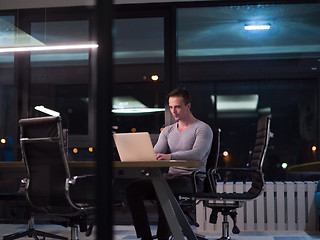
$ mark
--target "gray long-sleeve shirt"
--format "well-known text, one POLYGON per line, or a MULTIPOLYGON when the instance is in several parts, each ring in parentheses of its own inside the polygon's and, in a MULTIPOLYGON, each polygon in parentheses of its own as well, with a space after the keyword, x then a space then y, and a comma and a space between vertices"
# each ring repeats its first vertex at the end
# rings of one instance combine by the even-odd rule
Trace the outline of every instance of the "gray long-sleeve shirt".
POLYGON ((155 153, 171 153, 172 159, 179 160, 190 160, 199 161, 204 163, 204 165, 200 167, 169 167, 169 174, 180 175, 191 174, 193 171, 198 170, 205 171, 205 167, 207 160, 211 147, 213 135, 212 131, 209 125, 199 120, 198 120, 183 131, 179 131, 177 123, 168 126, 164 128, 162 132, 160 133, 158 141, 154 147, 155 153))

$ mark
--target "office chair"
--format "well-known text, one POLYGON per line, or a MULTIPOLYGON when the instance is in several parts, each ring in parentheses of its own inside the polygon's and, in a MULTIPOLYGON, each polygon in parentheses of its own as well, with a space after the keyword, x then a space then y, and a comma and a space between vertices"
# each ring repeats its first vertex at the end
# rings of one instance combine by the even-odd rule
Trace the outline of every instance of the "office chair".
MULTIPOLYGON (((210 153, 208 157, 206 167, 206 171, 217 168, 218 161, 220 150, 220 144, 221 128, 213 128, 213 136, 211 148, 210 153)), ((195 199, 190 198, 190 195, 182 195, 178 197, 178 202, 181 207, 183 212, 188 219, 191 224, 199 228, 199 223, 192 217, 190 213, 196 206, 199 202, 195 199)), ((208 176, 207 172, 196 171, 191 174, 192 179, 194 192, 192 195, 196 194, 198 191, 196 183, 196 178, 200 176, 205 176, 204 183, 204 187, 203 192, 209 192, 213 188, 215 188, 214 184, 208 176)), ((206 239, 204 235, 196 234, 198 239, 202 239, 202 240, 206 239)))
MULTIPOLYGON (((74 190, 82 189, 80 185, 87 181, 92 181, 94 177, 89 175, 71 177, 70 175, 65 147, 66 141, 63 137, 67 132, 62 130, 61 117, 41 117, 37 118, 22 119, 19 121, 20 129, 20 141, 22 156, 24 162, 27 170, 27 179, 25 179, 25 194, 28 202, 33 209, 46 213, 50 216, 57 217, 64 219, 62 225, 67 227, 71 227, 71 240, 78 240, 78 226, 81 232, 86 232, 86 236, 90 235, 93 226, 88 224, 88 220, 94 216, 95 207, 93 202, 86 199, 74 199, 73 194, 74 190)), ((53 234, 35 230, 33 226, 33 214, 31 214, 28 222, 29 226, 27 231, 4 236, 2 240, 7 240, 16 239, 25 236, 33 237, 38 240, 38 236, 47 237, 58 239, 69 239, 65 237, 53 234)), ((87 194, 83 193, 84 197, 87 194)), ((82 194, 77 195, 82 196, 82 194)))
POLYGON ((223 215, 222 229, 222 236, 219 240, 231 239, 229 235, 229 228, 228 215, 232 218, 234 225, 232 232, 235 234, 241 233, 239 229, 236 225, 236 209, 242 207, 245 202, 247 201, 256 199, 264 190, 264 177, 262 169, 270 137, 270 123, 271 115, 262 117, 258 120, 255 144, 249 168, 214 168, 208 171, 210 182, 212 188, 210 192, 200 192, 195 194, 194 198, 203 201, 204 206, 212 209, 209 222, 215 224, 217 221, 217 217, 219 212, 223 215), (250 188, 247 192, 239 193, 235 193, 217 192, 216 184, 221 172, 236 173, 234 174, 246 173, 246 176, 250 175, 252 183, 250 188), (218 202, 215 200, 224 200, 218 202))

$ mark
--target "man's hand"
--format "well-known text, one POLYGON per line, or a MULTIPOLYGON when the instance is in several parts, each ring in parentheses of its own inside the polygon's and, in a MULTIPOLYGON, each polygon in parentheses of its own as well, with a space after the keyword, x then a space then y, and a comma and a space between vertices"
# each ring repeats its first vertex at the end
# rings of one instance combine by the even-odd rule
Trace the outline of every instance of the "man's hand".
POLYGON ((159 160, 170 160, 171 158, 171 154, 165 154, 157 153, 156 155, 156 159, 159 160))

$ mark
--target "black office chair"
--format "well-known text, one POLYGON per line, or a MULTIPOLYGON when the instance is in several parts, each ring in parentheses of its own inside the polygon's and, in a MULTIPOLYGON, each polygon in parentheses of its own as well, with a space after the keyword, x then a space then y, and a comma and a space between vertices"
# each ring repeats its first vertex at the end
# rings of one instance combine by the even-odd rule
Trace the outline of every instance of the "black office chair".
MULTIPOLYGON (((214 128, 213 131, 213 136, 211 148, 210 153, 208 157, 206 167, 206 171, 217 168, 218 161, 220 150, 220 143, 221 129, 219 128, 214 128)), ((190 198, 190 195, 186 195, 180 195, 182 196, 178 196, 178 200, 180 207, 181 205, 182 210, 187 217, 190 223, 195 226, 199 228, 199 223, 195 220, 193 216, 191 216, 190 212, 193 212, 199 202, 196 199, 190 198)), ((198 171, 194 171, 191 176, 193 180, 194 189, 194 193, 192 194, 191 195, 198 193, 198 191, 196 183, 196 178, 200 176, 201 175, 205 176, 204 183, 204 187, 203 192, 210 192, 213 187, 216 187, 212 185, 214 184, 208 176, 207 172, 198 171)), ((206 239, 204 235, 197 234, 197 238, 200 239, 206 239)))
POLYGON ((227 239, 231 239, 229 235, 229 227, 228 216, 230 216, 234 222, 233 233, 237 234, 241 232, 236 225, 236 209, 242 207, 245 202, 247 201, 256 199, 264 190, 264 176, 262 170, 263 164, 268 146, 270 135, 270 124, 271 116, 269 115, 260 118, 258 121, 256 139, 251 161, 249 168, 214 168, 208 171, 212 189, 208 192, 197 193, 194 198, 203 201, 204 206, 212 209, 209 222, 215 224, 217 221, 217 217, 219 212, 223 215, 222 234, 221 240, 227 239), (221 172, 232 174, 246 173, 246 177, 250 176, 252 182, 251 187, 247 192, 239 193, 235 193, 217 192, 216 184, 221 172), (215 200, 224 200, 218 202, 215 200))
MULTIPOLYGON (((71 193, 76 189, 81 189, 80 185, 87 181, 94 182, 94 176, 87 175, 85 176, 77 176, 71 177, 70 175, 65 147, 66 141, 62 136, 67 134, 63 130, 61 124, 61 117, 42 117, 38 118, 21 119, 19 122, 20 128, 20 142, 23 160, 26 167, 28 176, 25 182, 25 192, 27 200, 32 208, 52 216, 64 219, 61 225, 71 228, 71 240, 78 240, 78 225, 81 232, 85 232, 89 236, 92 230, 95 210, 93 199, 90 202, 86 197, 75 199, 71 193), (88 224, 88 219, 92 220, 91 224, 88 224)), ((31 216, 28 223, 29 227, 27 231, 4 236, 2 240, 8 240, 20 238, 26 236, 32 237, 37 240, 39 236, 60 239, 69 239, 65 237, 53 234, 35 230, 33 226, 33 217, 31 216)), ((83 196, 88 196, 85 192, 76 195, 83 196)))

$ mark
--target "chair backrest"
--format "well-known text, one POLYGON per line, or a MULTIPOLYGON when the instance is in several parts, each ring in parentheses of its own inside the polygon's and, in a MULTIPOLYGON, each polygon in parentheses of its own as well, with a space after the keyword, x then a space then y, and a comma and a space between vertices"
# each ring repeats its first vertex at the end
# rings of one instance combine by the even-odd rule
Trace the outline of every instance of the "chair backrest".
MULTIPOLYGON (((221 129, 219 128, 213 128, 213 135, 212 144, 209 156, 208 157, 206 166, 206 170, 209 171, 212 169, 216 169, 217 167, 220 151, 220 147, 221 129)), ((212 180, 208 177, 206 177, 206 179, 204 181, 204 192, 206 192, 210 191, 216 187, 216 181, 209 181, 212 180)))
POLYGON ((68 137, 69 132, 68 129, 63 129, 63 135, 64 147, 67 158, 68 161, 68 150, 69 146, 68 137))
POLYGON ((213 135, 212 144, 209 156, 208 156, 206 168, 208 170, 217 167, 220 150, 220 145, 221 129, 219 128, 214 128, 213 131, 213 135))
POLYGON ((23 159, 27 169, 28 179, 26 190, 27 198, 33 206, 47 209, 56 206, 63 206, 67 203, 65 190, 66 182, 70 177, 65 148, 65 142, 63 138, 63 132, 61 124, 61 117, 41 117, 37 118, 20 119, 19 123, 20 127, 20 142, 23 159))
POLYGON ((252 181, 252 185, 248 192, 254 195, 259 195, 262 191, 264 187, 264 179, 263 175, 262 170, 263 165, 270 137, 270 126, 271 116, 267 115, 262 117, 258 120, 257 126, 257 130, 255 144, 253 151, 252 158, 250 164, 250 168, 254 170, 251 174, 252 181))

